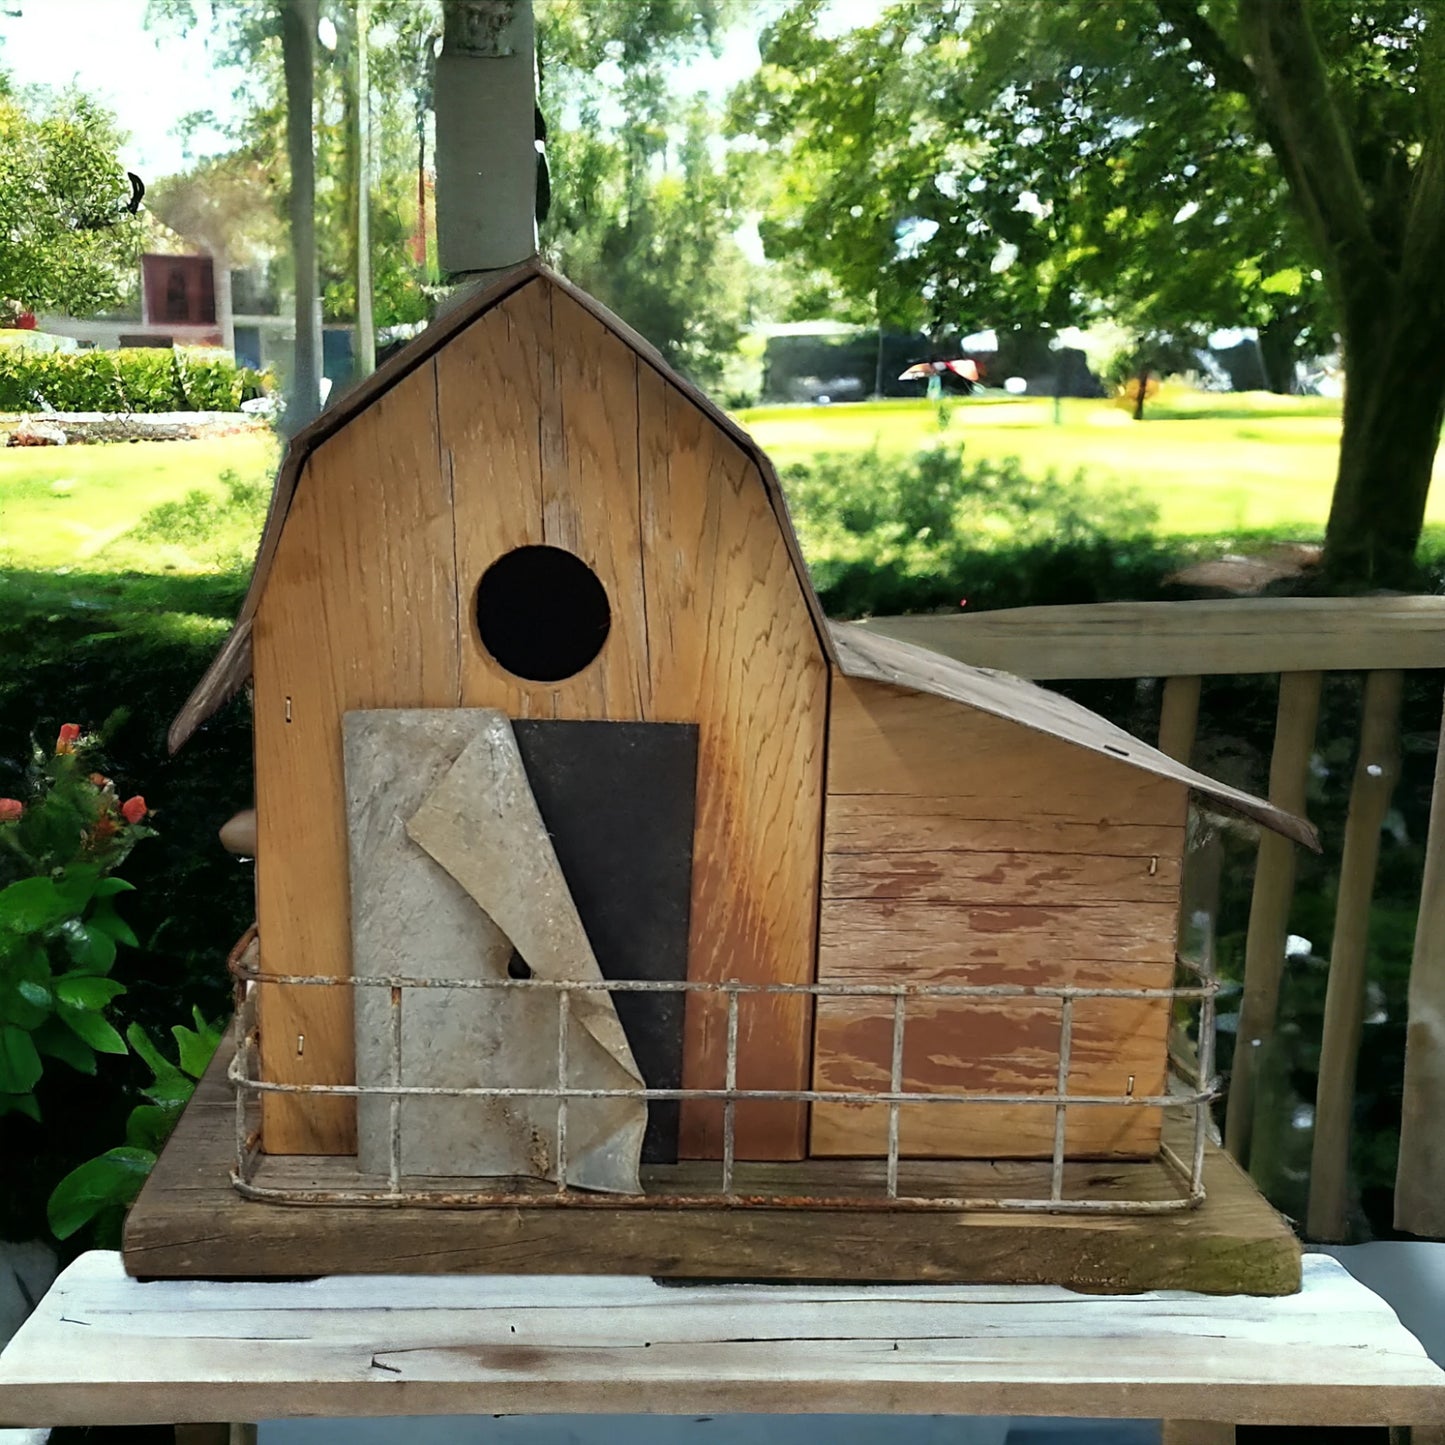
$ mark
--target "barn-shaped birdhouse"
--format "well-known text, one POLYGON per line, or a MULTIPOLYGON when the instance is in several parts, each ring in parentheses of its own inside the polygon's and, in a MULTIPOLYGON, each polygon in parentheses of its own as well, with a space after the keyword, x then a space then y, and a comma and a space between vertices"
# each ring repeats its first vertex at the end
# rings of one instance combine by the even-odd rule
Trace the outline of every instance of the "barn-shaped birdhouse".
MULTIPOLYGON (((252 1271, 191 1250, 191 1268, 234 1273, 380 1267, 633 1269, 688 1275, 1061 1278, 1085 1282, 1076 1255, 1141 1223, 1196 1234, 1214 1168, 1228 1193, 1243 1187, 1207 1144, 1212 981, 1175 970, 1181 871, 1190 793, 1308 842, 1307 824, 1190 770, 1059 695, 822 617, 770 465, 749 438, 600 305, 534 262, 458 306, 297 437, 286 455, 241 621, 172 729, 174 747, 250 679, 254 711, 258 940, 245 953, 242 1027, 231 1073, 242 1127, 228 1134, 252 1271), (1012 1243, 1006 1268, 994 1248, 1024 1216, 1096 1233, 1066 1236, 1072 1265, 1012 1243), (1171 1036, 1192 1077, 1169 1083, 1171 1036)), ((157 1184, 131 1224, 132 1268, 168 1273, 157 1184)), ((1154 1246, 1154 1276, 1113 1265, 1105 1284, 1200 1283, 1202 1266, 1170 1271, 1154 1246)), ((1283 1227, 1265 1223, 1278 1287, 1283 1227)))

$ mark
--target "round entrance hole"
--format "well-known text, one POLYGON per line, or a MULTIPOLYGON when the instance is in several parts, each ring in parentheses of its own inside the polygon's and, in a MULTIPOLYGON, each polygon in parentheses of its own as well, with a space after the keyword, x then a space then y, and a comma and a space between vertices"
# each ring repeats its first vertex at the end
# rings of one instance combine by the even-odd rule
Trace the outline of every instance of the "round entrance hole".
POLYGON ((597 575, 576 555, 557 547, 535 545, 518 548, 503 555, 486 570, 477 588, 476 613, 480 638, 487 651, 508 672, 531 681, 556 682, 577 674, 597 657, 609 634, 611 619, 607 595, 597 575))

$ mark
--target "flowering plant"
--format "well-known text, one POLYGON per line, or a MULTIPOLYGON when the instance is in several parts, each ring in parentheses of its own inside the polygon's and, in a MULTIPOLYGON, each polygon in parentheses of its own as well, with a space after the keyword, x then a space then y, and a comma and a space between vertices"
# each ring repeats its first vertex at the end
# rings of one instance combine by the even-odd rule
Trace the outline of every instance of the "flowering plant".
POLYGON ((136 946, 136 936, 115 910, 115 898, 133 886, 112 874, 139 841, 152 834, 143 797, 121 800, 111 780, 95 768, 105 733, 86 735, 78 724, 63 725, 52 749, 36 746, 28 772, 25 798, 0 797, 0 908, 0 1115, 14 1111, 38 1120, 41 1114, 34 1093, 49 1058, 85 1073, 95 1073, 97 1053, 125 1054, 127 1045, 105 1014, 124 986, 109 978, 119 944, 136 946))

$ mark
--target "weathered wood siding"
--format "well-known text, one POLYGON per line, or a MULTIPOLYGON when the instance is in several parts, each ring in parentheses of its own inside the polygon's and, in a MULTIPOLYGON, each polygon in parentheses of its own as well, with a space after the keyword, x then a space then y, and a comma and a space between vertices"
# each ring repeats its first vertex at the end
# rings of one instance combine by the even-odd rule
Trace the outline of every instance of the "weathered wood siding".
MULTIPOLYGON (((518 717, 695 722, 699 744, 689 976, 803 982, 813 977, 828 673, 816 630, 756 465, 695 406, 567 294, 540 277, 506 298, 314 452, 301 479, 254 626, 262 969, 345 977, 351 972, 340 716, 350 708, 492 706, 518 717), (473 598, 482 572, 507 550, 534 543, 564 547, 586 560, 607 590, 613 625, 599 657, 575 677, 534 684, 504 671, 480 645, 473 598)), ((344 990, 263 987, 263 1068, 275 1080, 348 1082, 352 1075, 351 1004, 344 990)), ((749 1000, 740 1012, 740 1086, 802 1088, 808 1077, 812 1018, 805 1000, 749 1000)), ((348 1152, 354 1147, 354 1110, 346 1103, 268 1096, 265 1141, 271 1153, 348 1152)), ((738 1157, 799 1158, 805 1150, 806 1110, 798 1104, 738 1108, 738 1157)), ((691 1086, 722 1086, 725 1010, 697 1007, 688 1014, 683 1080, 691 1086)), ((701 1157, 721 1152, 719 1110, 683 1110, 682 1152, 701 1157)))
MULTIPOLYGON (((833 681, 819 953, 820 982, 950 982, 1165 988, 1171 982, 1187 796, 1184 786, 950 701, 872 682, 837 677, 833 681)), ((1050 999, 923 1001, 909 1007, 902 1074, 909 1089, 1052 1093, 1057 1083, 1059 1005, 1050 999)), ((1157 1095, 1165 1082, 1168 1001, 1100 999, 1075 1004, 1070 1091, 1157 1095)), ((1049 1153, 1055 1132, 1052 1106, 912 1105, 900 1111, 901 1150, 915 1156, 1030 1157, 1049 1153)), ((891 1065, 892 1003, 885 999, 822 999, 817 1011, 814 1078, 817 1089, 887 1090, 891 1065)), ((1070 1110, 1065 1143, 1074 1155, 1146 1155, 1158 1147, 1159 1110, 1097 1106, 1070 1110)), ((816 1155, 875 1155, 886 1150, 887 1108, 820 1103, 812 1116, 811 1152, 816 1155)))

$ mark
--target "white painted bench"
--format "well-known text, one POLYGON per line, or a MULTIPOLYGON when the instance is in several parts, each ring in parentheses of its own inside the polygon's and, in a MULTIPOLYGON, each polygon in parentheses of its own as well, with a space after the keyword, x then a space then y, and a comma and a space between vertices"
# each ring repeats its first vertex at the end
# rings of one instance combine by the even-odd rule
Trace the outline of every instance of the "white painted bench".
POLYGON ((1445 1376, 1387 1305, 1329 1257, 1307 1255, 1301 1294, 1267 1299, 1166 1292, 1135 1296, 1088 1296, 1053 1287, 659 1285, 644 1277, 331 1277, 308 1282, 139 1282, 125 1277, 117 1254, 95 1252, 70 1265, 0 1358, 0 1426, 477 1414, 806 1412, 1053 1416, 1337 1425, 1445 1426, 1445 1376))

